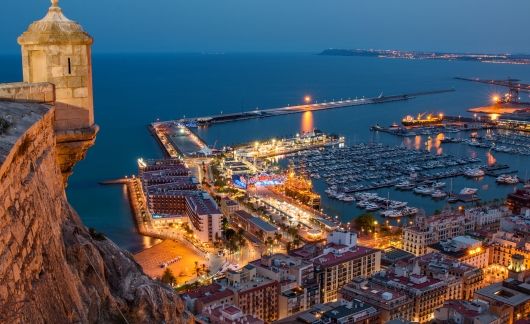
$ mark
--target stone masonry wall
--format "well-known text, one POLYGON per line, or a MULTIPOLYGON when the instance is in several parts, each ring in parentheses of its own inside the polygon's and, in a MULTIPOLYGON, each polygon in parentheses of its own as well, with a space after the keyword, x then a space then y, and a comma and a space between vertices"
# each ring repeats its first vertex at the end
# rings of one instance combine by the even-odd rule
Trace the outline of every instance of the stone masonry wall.
POLYGON ((89 233, 67 201, 60 171, 56 161, 54 122, 54 109, 44 105, 0 102, 0 112, 14 118, 15 125, 7 134, 0 136, 0 323, 124 323, 126 318, 129 323, 183 323, 183 304, 171 288, 147 278, 128 252, 121 250, 109 240, 99 235, 89 233))
POLYGON ((25 102, 54 103, 55 99, 55 92, 54 85, 49 83, 26 83, 21 82, 17 83, 12 83, 0 84, 0 100, 18 101, 25 102))
MULTIPOLYGON (((75 164, 84 158, 88 150, 94 143, 99 129, 97 125, 83 128, 76 128, 81 125, 75 122, 76 109, 64 104, 57 103, 55 100, 55 86, 50 83, 32 83, 21 82, 17 83, 8 83, 0 84, 0 101, 47 103, 55 105, 54 124, 56 139, 57 160, 65 183, 73 171, 75 164), (67 122, 68 118, 72 118, 73 122, 70 124, 67 122), (65 128, 67 125, 76 126, 71 128, 65 128)), ((87 111, 81 108, 81 116, 86 119, 87 111)))
POLYGON ((93 105, 91 58, 91 53, 90 46, 82 44, 74 45, 70 44, 58 45, 42 45, 36 44, 22 46, 22 53, 23 75, 25 82, 39 82, 46 81, 55 85, 57 106, 56 109, 56 119, 55 128, 58 130, 65 130, 79 128, 86 128, 90 127, 94 124, 93 105), (41 68, 43 68, 42 75, 38 75, 34 72, 40 68, 31 64, 31 53, 41 52, 45 57, 41 68))

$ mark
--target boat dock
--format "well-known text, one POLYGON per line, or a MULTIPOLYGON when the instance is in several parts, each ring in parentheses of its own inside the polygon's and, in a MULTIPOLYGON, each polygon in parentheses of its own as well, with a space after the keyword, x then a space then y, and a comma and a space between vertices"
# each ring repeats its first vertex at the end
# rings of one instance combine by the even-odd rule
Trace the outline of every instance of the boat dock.
POLYGON ((445 89, 443 90, 437 90, 420 92, 405 94, 386 96, 381 95, 377 97, 367 98, 360 98, 309 104, 282 107, 278 108, 261 109, 234 113, 222 114, 200 117, 179 119, 177 122, 187 125, 200 126, 205 126, 216 123, 221 123, 258 118, 263 118, 277 116, 300 113, 308 111, 316 111, 365 105, 387 103, 391 102, 408 100, 420 96, 439 94, 456 91, 453 89, 445 89))

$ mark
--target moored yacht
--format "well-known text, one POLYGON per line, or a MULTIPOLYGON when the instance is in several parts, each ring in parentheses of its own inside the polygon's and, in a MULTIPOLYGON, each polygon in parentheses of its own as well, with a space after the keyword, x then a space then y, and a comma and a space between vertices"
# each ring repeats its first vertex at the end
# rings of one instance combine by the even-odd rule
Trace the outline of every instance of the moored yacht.
POLYGON ((445 198, 447 195, 448 194, 440 190, 435 190, 431 195, 432 198, 438 199, 445 198))
POLYGON ((482 170, 478 168, 466 168, 464 171, 464 175, 468 177, 477 178, 475 177, 480 177, 484 176, 485 172, 482 170))
POLYGON ((420 186, 415 188, 414 187, 414 192, 421 195, 430 195, 433 191, 434 190, 430 187, 424 186, 420 186))
POLYGON ((475 194, 478 190, 477 188, 466 188, 468 187, 464 188, 460 191, 461 196, 462 195, 471 195, 475 194))
POLYGON ((505 184, 516 184, 520 182, 519 178, 516 175, 512 176, 504 174, 496 178, 496 182, 498 183, 505 184))

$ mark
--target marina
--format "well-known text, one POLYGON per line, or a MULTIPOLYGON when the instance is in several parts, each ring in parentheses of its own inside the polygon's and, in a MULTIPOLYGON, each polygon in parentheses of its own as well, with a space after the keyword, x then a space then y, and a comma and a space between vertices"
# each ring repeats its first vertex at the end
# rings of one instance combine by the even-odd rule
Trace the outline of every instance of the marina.
POLYGON ((451 144, 462 143, 470 146, 484 148, 497 152, 530 156, 530 136, 527 132, 507 129, 492 121, 485 118, 481 121, 480 117, 472 118, 450 117, 451 121, 459 118, 463 120, 458 122, 441 122, 436 124, 414 123, 410 121, 404 122, 404 124, 411 125, 421 125, 419 126, 401 126, 394 123, 388 127, 383 127, 377 124, 369 128, 373 132, 380 132, 402 137, 428 136, 430 138, 435 137, 437 141, 443 144, 451 144))
POLYGON ((347 147, 305 151, 293 156, 296 172, 306 173, 326 187, 325 192, 329 198, 347 204, 353 204, 358 208, 371 212, 379 211, 383 217, 395 218, 414 215, 419 211, 418 207, 410 206, 408 201, 391 199, 389 191, 386 198, 374 191, 385 188, 397 191, 409 191, 415 195, 435 201, 445 201, 449 203, 468 203, 481 201, 477 194, 478 188, 464 188, 460 190, 453 188, 453 178, 481 179, 486 176, 497 177, 497 183, 515 184, 513 176, 508 175, 517 172, 505 164, 483 164, 479 158, 464 158, 446 154, 433 154, 425 150, 409 149, 402 145, 392 146, 376 143, 362 143, 347 147), (442 181, 449 178, 450 183, 442 181))

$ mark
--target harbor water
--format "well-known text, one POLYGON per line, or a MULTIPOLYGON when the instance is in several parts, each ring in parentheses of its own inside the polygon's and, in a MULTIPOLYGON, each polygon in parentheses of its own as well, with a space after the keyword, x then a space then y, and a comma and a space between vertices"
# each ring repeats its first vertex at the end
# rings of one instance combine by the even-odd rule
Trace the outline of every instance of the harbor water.
MULTIPOLYGON (((70 202, 81 216, 86 225, 106 234, 119 245, 134 252, 153 244, 153 240, 137 235, 124 186, 101 186, 97 182, 136 173, 136 160, 141 157, 154 158, 163 156, 160 147, 147 129, 149 122, 164 120, 301 104, 307 94, 317 101, 386 95, 453 88, 456 92, 420 97, 406 101, 331 110, 221 124, 198 130, 198 135, 212 146, 218 147, 274 137, 288 136, 315 128, 346 137, 347 144, 377 142, 393 145, 404 143, 407 147, 425 149, 427 136, 403 138, 384 133, 371 132, 369 127, 377 123, 385 127, 394 122, 399 123, 403 116, 429 112, 468 116, 467 108, 488 104, 492 93, 503 93, 502 88, 453 80, 455 76, 500 79, 510 77, 530 82, 530 66, 441 61, 381 59, 364 57, 339 57, 308 54, 226 54, 222 55, 190 54, 168 54, 164 55, 94 55, 95 118, 101 129, 95 145, 88 153, 86 159, 77 165, 69 182, 67 192, 70 202)), ((524 179, 530 166, 530 157, 498 152, 490 152, 486 149, 462 144, 437 144, 427 146, 434 153, 444 153, 466 157, 477 157, 484 163, 495 161, 508 164, 524 179)), ((486 200, 504 197, 513 190, 513 186, 496 186, 494 177, 486 177, 476 180, 455 177, 453 184, 455 191, 465 187, 479 188, 479 197, 486 200)), ((362 213, 355 205, 329 199, 324 193, 326 186, 322 181, 315 181, 316 188, 322 195, 322 205, 326 212, 347 222, 362 213)), ((391 189, 378 189, 380 196, 403 201, 430 212, 444 207, 445 202, 417 196, 410 192, 391 189)), ((0 80, 7 82, 21 79, 20 56, 0 56, 0 80)))

